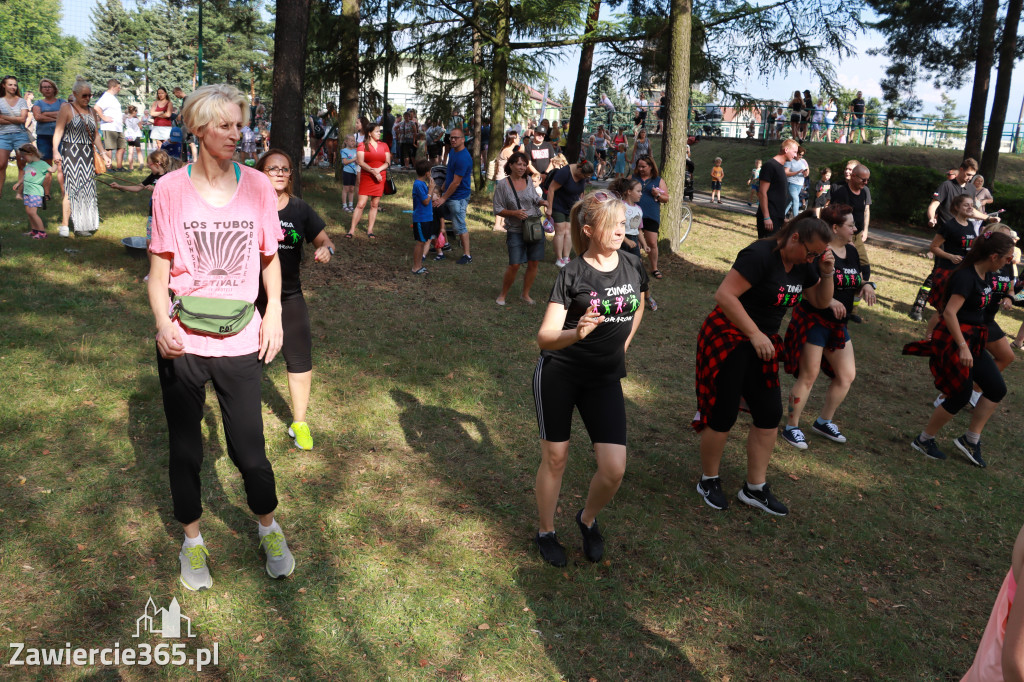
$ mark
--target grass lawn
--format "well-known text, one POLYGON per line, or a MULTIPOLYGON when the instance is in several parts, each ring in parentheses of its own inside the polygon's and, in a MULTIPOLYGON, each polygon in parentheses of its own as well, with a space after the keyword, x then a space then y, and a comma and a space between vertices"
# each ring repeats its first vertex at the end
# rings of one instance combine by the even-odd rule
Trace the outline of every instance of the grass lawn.
MULTIPOLYGON (((695 408, 693 363, 696 333, 736 252, 753 239, 753 219, 694 206, 695 225, 681 257, 663 255, 664 279, 653 284, 661 309, 646 314, 630 353, 625 387, 630 433, 630 460, 622 489, 600 518, 607 540, 606 561, 593 566, 583 558, 573 520, 594 469, 578 419, 556 524, 571 555, 566 570, 544 566, 530 543, 536 527, 533 483, 540 454, 530 385, 543 306, 524 306, 515 286, 504 309, 494 305, 506 257, 503 236, 492 234, 489 199, 471 206, 473 264, 430 263, 427 277, 410 275, 409 178, 404 176, 377 225, 378 240, 339 238, 349 223, 331 179, 311 172, 305 196, 327 221, 339 251, 328 266, 308 264, 303 276, 314 333, 314 384, 309 418, 317 447, 297 452, 285 432, 290 419, 283 359, 272 362, 264 381, 265 431, 280 498, 279 517, 299 564, 290 580, 269 581, 256 552, 256 528, 225 447, 215 398, 208 399, 203 531, 212 556, 213 590, 188 594, 177 583, 181 527, 172 519, 167 476, 167 443, 144 283, 145 261, 128 258, 118 240, 143 233, 148 196, 119 194, 100 186, 102 229, 90 240, 59 240, 52 209, 45 213, 52 237, 38 242, 21 236, 27 223, 8 186, 1 204, 0 389, 8 397, 0 406, 0 634, 35 647, 131 647, 162 640, 132 635, 149 597, 161 608, 177 597, 196 634, 186 649, 219 645, 220 661, 197 676, 179 667, 4 668, 10 679, 494 680, 957 679, 970 665, 1021 524, 1019 434, 1021 363, 1006 370, 1009 394, 985 432, 986 471, 954 455, 951 440, 966 428, 966 415, 958 416, 939 439, 951 460, 933 463, 909 448, 936 397, 925 359, 901 357, 900 348, 924 329, 904 315, 931 261, 877 248, 871 252, 880 301, 852 331, 860 373, 836 420, 850 441, 841 446, 813 437, 807 452, 778 444, 768 478, 792 514, 774 519, 735 502, 723 513, 708 508, 693 490, 699 475, 698 438, 688 424, 695 408)), ((743 415, 722 461, 725 489, 734 496, 745 472, 743 415)), ((533 294, 543 301, 557 273, 549 253, 533 294)), ((822 405, 824 376, 813 391, 805 420, 822 405)), ((1001 322, 1013 334, 1022 320, 1016 311, 1001 322)))

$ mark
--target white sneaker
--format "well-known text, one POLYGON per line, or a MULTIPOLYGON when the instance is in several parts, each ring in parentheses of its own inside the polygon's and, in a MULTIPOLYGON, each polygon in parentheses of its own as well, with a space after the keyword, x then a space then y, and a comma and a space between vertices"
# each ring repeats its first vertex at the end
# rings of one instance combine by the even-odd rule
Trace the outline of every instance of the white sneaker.
POLYGON ((565 267, 566 263, 561 258, 557 258, 555 262, 555 263, 558 268, 562 268, 565 267))
POLYGON ((59 236, 65 238, 70 238, 70 232, 69 227, 65 225, 66 226, 59 226, 58 231, 59 236))

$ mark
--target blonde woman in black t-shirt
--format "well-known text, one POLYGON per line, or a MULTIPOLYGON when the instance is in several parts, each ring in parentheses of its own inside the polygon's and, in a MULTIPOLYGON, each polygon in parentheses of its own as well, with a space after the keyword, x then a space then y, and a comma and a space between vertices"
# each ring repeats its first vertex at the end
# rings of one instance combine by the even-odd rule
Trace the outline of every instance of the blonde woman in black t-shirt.
POLYGON ((573 409, 578 410, 590 437, 597 466, 584 507, 576 513, 576 523, 582 535, 584 555, 594 563, 603 557, 604 543, 596 518, 618 490, 626 465, 626 430, 625 407, 620 381, 625 374, 625 355, 641 320, 648 279, 639 257, 619 250, 625 235, 625 205, 610 192, 598 191, 575 204, 570 214, 571 234, 575 251, 581 255, 559 270, 537 338, 541 351, 532 382, 541 441, 541 462, 535 482, 540 530, 534 539, 544 560, 557 567, 566 565, 566 555, 555 534, 554 519, 568 453, 573 409))

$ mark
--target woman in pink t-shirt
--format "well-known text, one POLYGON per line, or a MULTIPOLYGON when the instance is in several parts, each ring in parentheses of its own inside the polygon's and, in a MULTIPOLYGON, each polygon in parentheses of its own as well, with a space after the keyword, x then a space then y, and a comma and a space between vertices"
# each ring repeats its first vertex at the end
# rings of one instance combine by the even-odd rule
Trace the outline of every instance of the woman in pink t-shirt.
POLYGON ((193 591, 211 587, 208 553, 198 526, 202 512, 200 478, 203 455, 202 423, 206 384, 212 381, 222 412, 228 454, 243 476, 248 505, 258 517, 259 546, 266 553, 266 572, 275 579, 291 575, 295 563, 274 514, 277 504, 274 471, 265 453, 260 390, 263 362, 269 363, 282 347, 281 288, 282 279, 277 250, 280 233, 276 194, 266 175, 231 160, 250 111, 244 93, 229 85, 208 85, 191 93, 181 114, 186 125, 201 142, 196 162, 164 176, 154 191, 149 298, 156 322, 157 363, 170 442, 169 473, 175 518, 184 525, 185 540, 179 556, 181 585, 193 591), (268 300, 264 317, 257 311, 244 329, 228 337, 191 331, 172 315, 168 289, 176 296, 192 296, 252 303, 256 300, 261 273, 268 300))

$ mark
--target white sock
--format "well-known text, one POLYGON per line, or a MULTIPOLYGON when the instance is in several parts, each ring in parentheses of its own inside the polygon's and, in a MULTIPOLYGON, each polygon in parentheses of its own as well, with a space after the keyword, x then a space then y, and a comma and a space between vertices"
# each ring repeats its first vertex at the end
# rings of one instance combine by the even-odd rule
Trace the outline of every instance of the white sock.
POLYGON ((201 533, 194 538, 190 538, 186 536, 183 545, 183 549, 187 549, 205 544, 201 533))
POLYGON ((275 519, 270 526, 264 526, 262 523, 258 522, 258 528, 259 536, 261 539, 274 532, 282 532, 281 528, 275 519))
POLYGON ((756 491, 761 491, 764 487, 765 483, 757 484, 752 484, 747 481, 747 486, 749 490, 756 491))
POLYGON ((972 391, 972 395, 970 401, 972 404, 976 404, 982 396, 982 391, 972 391))
POLYGON ((719 478, 719 476, 713 476, 703 475, 702 473, 702 478, 701 480, 702 482, 719 478))
POLYGON ((969 444, 975 445, 979 443, 980 441, 981 434, 975 433, 968 430, 965 434, 965 439, 969 444))
POLYGON ((927 434, 926 432, 922 431, 919 437, 920 441, 924 442, 932 440, 934 440, 935 436, 933 435, 927 434))

